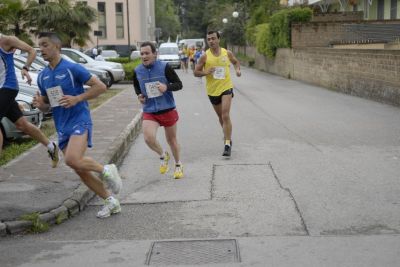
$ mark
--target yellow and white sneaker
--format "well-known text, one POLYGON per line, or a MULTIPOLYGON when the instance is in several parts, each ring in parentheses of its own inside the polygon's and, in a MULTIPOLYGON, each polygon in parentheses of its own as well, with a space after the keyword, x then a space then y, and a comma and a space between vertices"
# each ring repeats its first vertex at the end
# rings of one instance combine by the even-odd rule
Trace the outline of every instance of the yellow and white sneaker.
POLYGON ((183 170, 183 165, 181 164, 176 164, 175 168, 174 175, 173 174, 174 179, 179 179, 183 178, 184 175, 183 170))
POLYGON ((164 174, 168 172, 169 168, 168 161, 169 163, 170 156, 168 152, 165 152, 163 157, 160 158, 161 162, 160 165, 160 169, 159 169, 161 174, 164 174))

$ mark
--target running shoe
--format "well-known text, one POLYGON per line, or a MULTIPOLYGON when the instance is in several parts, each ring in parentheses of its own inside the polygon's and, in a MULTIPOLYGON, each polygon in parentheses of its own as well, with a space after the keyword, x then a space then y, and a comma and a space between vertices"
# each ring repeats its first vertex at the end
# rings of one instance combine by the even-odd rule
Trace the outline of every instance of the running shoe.
POLYGON ((48 150, 48 154, 51 159, 52 163, 52 167, 55 168, 57 167, 59 160, 59 149, 57 145, 53 142, 52 141, 53 147, 54 145, 53 151, 48 150))
POLYGON ((109 165, 105 165, 104 168, 105 170, 102 175, 102 180, 104 181, 114 194, 118 194, 120 191, 122 187, 122 181, 117 168, 114 163, 109 165))
POLYGON ((160 169, 159 169, 161 174, 164 174, 168 172, 169 168, 168 161, 169 163, 170 156, 168 152, 165 152, 164 156, 160 158, 161 161, 160 165, 160 169))
POLYGON ((231 145, 226 145, 224 146, 224 150, 222 156, 226 157, 230 157, 231 155, 231 151, 232 143, 231 141, 231 145))
POLYGON ((107 198, 106 200, 105 198, 104 204, 101 210, 99 212, 98 210, 97 217, 100 218, 106 218, 113 214, 116 214, 121 212, 121 208, 120 204, 118 200, 114 198, 107 198))
POLYGON ((184 175, 183 170, 183 165, 181 164, 177 164, 175 167, 174 176, 173 174, 174 179, 178 179, 183 178, 184 175))

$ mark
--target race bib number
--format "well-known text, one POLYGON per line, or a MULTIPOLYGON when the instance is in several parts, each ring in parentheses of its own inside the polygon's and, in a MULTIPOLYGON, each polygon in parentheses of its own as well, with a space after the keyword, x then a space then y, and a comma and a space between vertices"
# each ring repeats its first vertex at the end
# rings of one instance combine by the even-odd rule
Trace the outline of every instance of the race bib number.
POLYGON ((215 79, 225 79, 225 68, 223 67, 216 67, 214 72, 213 77, 215 79))
POLYGON ((160 83, 158 82, 148 82, 150 83, 145 83, 145 87, 148 99, 149 98, 154 98, 162 95, 162 94, 159 90, 157 86, 160 83))
POLYGON ((62 90, 61 86, 56 86, 46 89, 46 90, 50 105, 52 108, 60 106, 59 101, 64 95, 62 90))

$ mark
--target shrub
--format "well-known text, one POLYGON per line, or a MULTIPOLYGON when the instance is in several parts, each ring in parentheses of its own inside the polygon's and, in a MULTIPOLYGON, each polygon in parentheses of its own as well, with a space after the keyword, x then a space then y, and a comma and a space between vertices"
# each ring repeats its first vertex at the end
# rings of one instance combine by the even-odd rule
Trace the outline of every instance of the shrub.
POLYGON ((260 49, 257 45, 257 50, 265 52, 263 54, 270 57, 274 57, 278 48, 287 48, 291 47, 291 24, 297 22, 307 22, 311 20, 312 15, 312 11, 309 7, 304 8, 296 7, 297 8, 284 9, 277 12, 271 16, 269 25, 268 30, 262 28, 261 32, 268 35, 265 37, 259 37, 260 40, 266 40, 266 44, 265 51, 263 45, 256 43, 261 46, 260 49))
POLYGON ((126 76, 125 74, 125 80, 132 81, 133 77, 133 72, 134 68, 141 63, 141 59, 140 58, 133 60, 128 63, 124 63, 123 66, 126 76))
POLYGON ((106 60, 109 61, 123 64, 131 62, 130 58, 128 57, 122 57, 118 58, 110 58, 106 60))
POLYGON ((265 24, 260 24, 256 26, 255 35, 255 42, 257 49, 258 52, 264 55, 267 55, 268 40, 269 32, 269 24, 267 23, 263 23, 265 24))

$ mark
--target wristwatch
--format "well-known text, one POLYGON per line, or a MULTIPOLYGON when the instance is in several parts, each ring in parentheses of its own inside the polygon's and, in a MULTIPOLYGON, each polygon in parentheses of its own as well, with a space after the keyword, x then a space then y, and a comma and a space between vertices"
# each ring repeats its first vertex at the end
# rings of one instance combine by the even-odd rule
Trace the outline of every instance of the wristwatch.
POLYGON ((25 65, 21 68, 27 71, 29 71, 29 67, 25 65))

